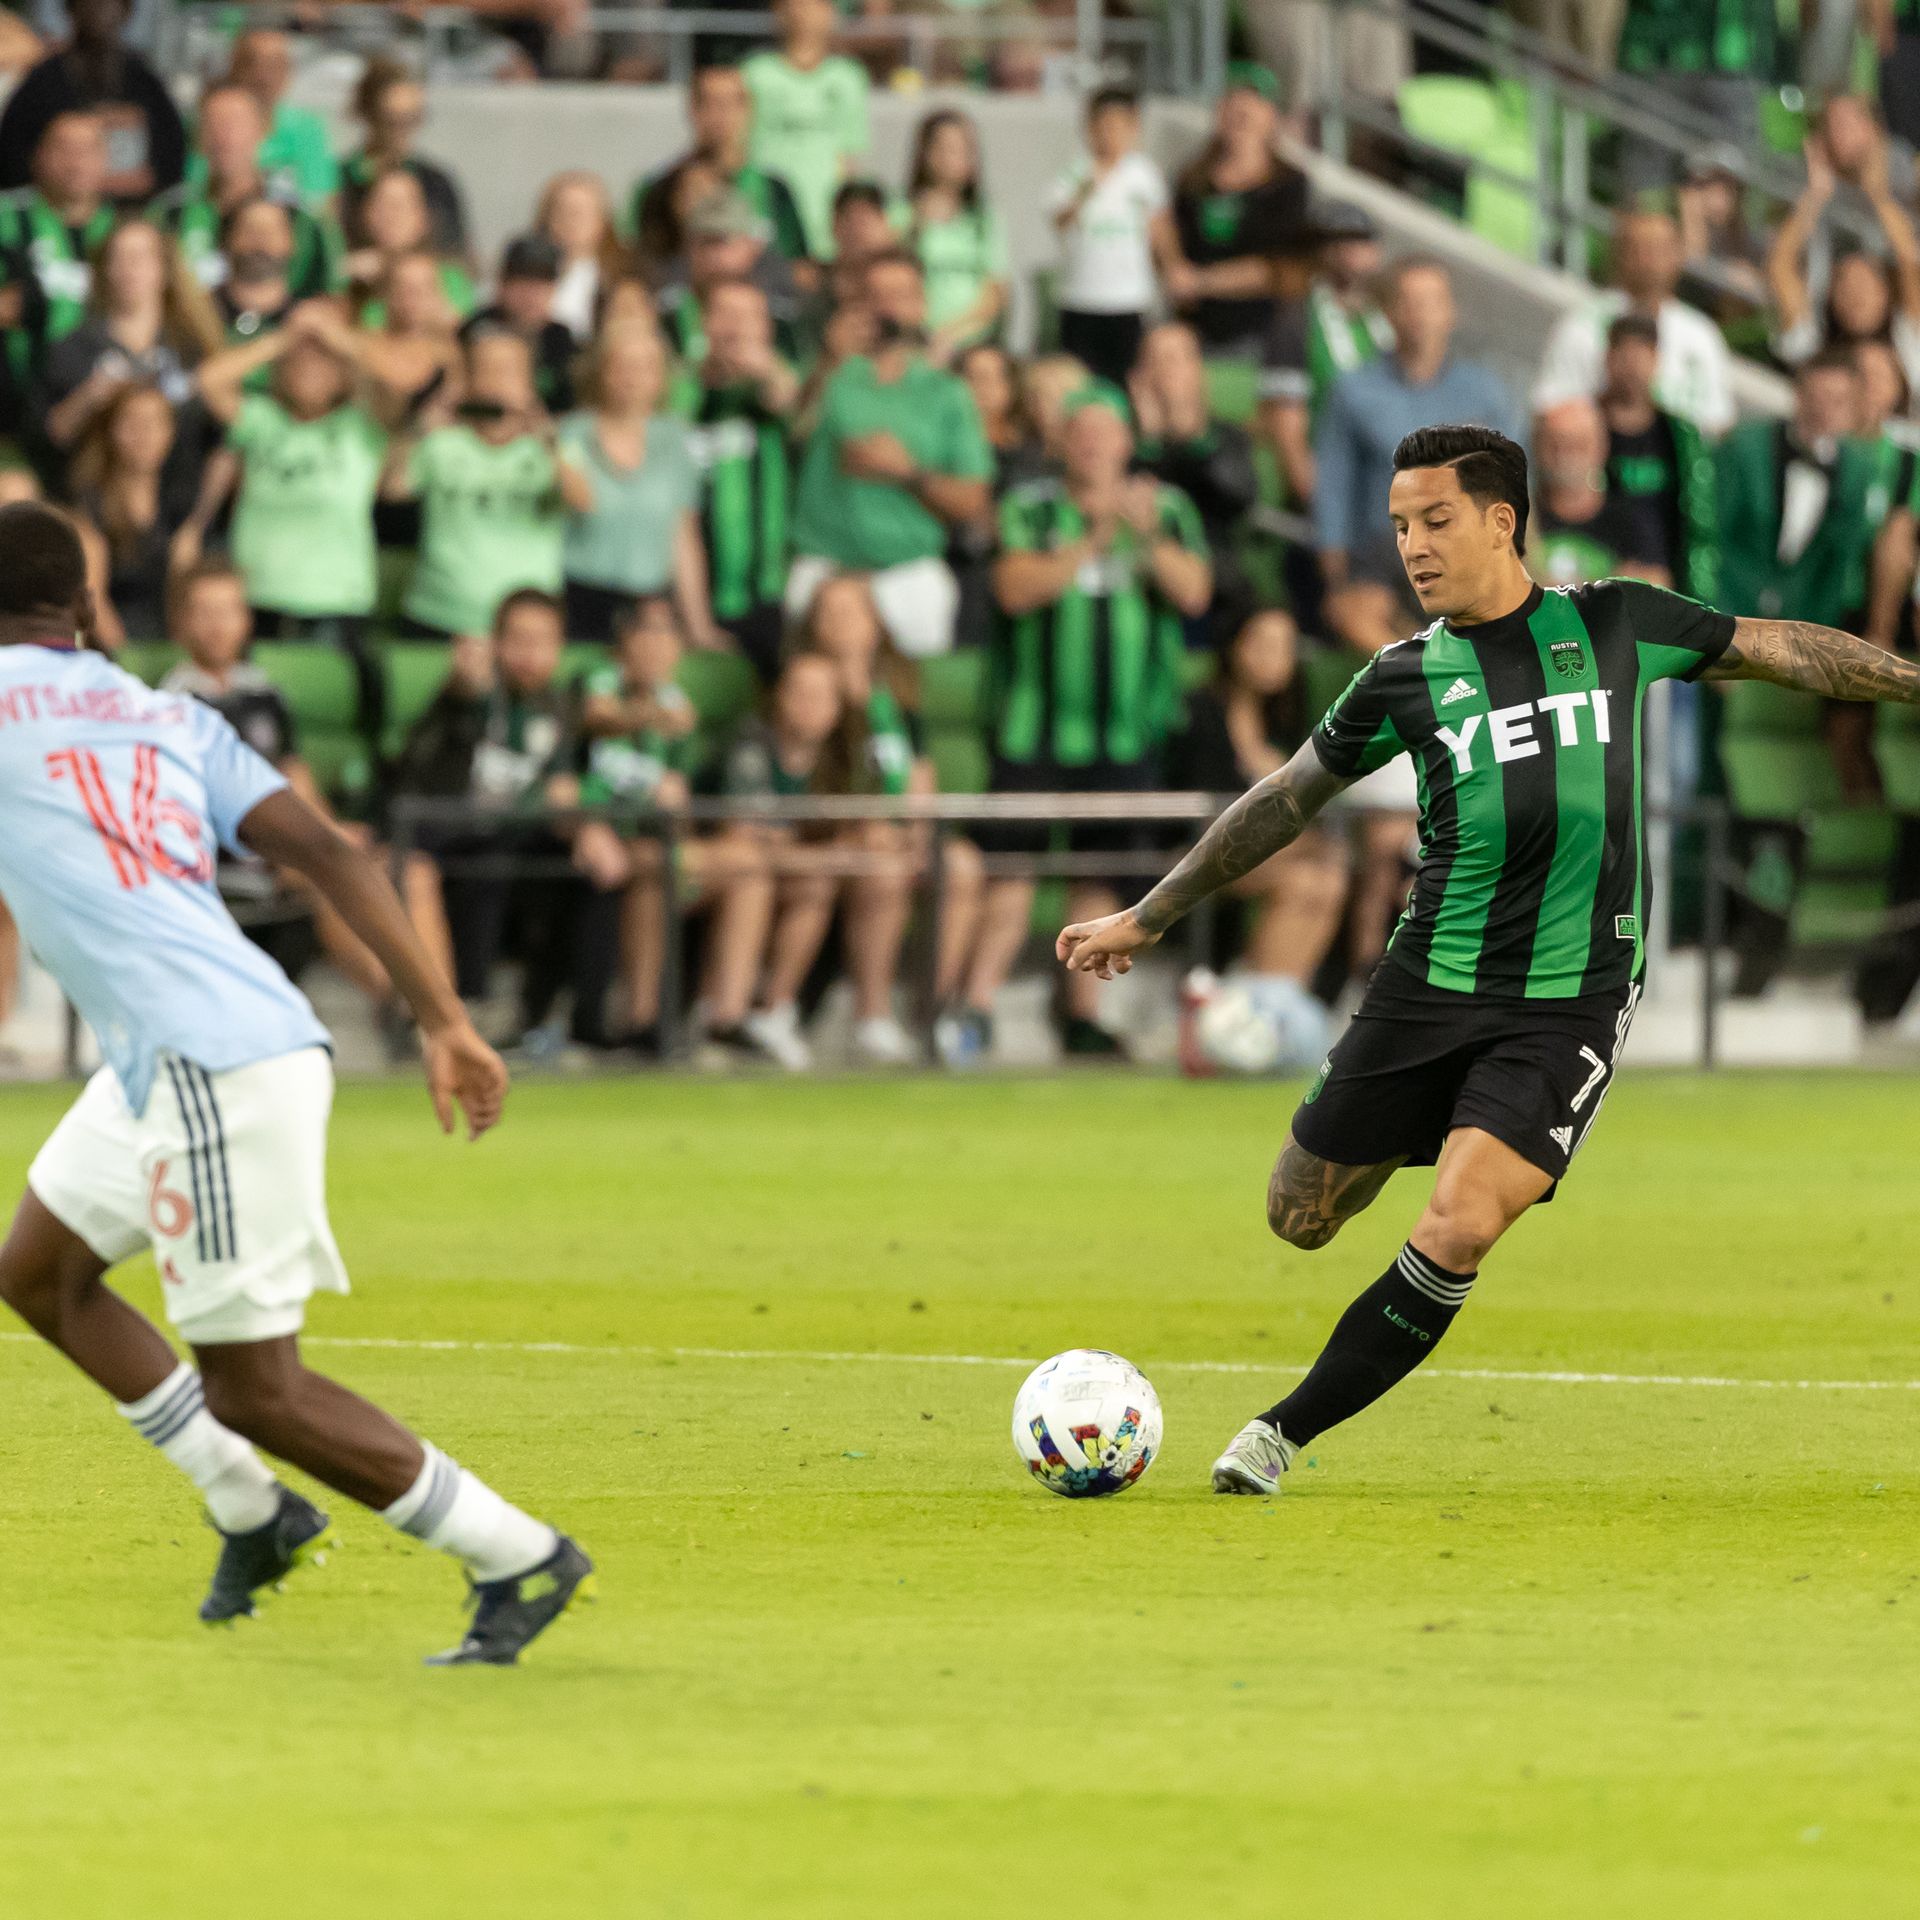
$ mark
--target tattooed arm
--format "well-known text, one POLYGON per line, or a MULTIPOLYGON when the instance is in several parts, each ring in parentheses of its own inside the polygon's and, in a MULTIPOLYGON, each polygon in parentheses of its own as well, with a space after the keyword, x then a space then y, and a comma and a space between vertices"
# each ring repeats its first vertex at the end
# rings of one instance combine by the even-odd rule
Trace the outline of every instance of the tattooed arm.
POLYGON ((1091 971, 1105 980, 1130 969, 1132 955, 1154 945, 1170 927, 1200 901, 1248 873, 1299 837, 1311 819, 1350 781, 1327 770, 1311 739, 1279 770, 1252 788, 1222 813, 1179 864, 1133 908, 1095 921, 1067 926, 1057 938, 1056 953, 1070 971, 1091 971))
POLYGON ((1707 680, 1757 679, 1850 701, 1889 701, 1920 705, 1920 666, 1872 642, 1808 622, 1743 618, 1736 620, 1734 638, 1726 650, 1700 677, 1707 680))

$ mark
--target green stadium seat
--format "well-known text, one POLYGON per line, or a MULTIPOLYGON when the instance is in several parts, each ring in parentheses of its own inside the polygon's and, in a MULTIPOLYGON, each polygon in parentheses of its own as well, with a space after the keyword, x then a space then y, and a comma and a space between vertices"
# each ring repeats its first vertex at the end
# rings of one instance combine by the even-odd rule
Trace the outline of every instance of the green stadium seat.
POLYGON ((1801 882, 1792 904, 1791 935, 1795 947, 1855 946, 1877 935, 1888 903, 1890 870, 1895 848, 1896 825, 1891 815, 1880 808, 1848 808, 1815 814, 1807 823, 1807 840, 1801 882))
POLYGON ((986 789, 990 773, 990 755, 985 736, 985 719, 987 659, 982 649, 968 649, 920 662, 920 716, 926 753, 933 764, 938 789, 950 793, 978 793, 986 789))
POLYGON ((370 791, 373 779, 372 755, 360 721, 360 675, 351 657, 330 647, 306 643, 262 642, 255 645, 249 657, 279 690, 295 721, 299 751, 324 793, 347 804, 357 803, 370 791))
POLYGON ((1816 696, 1757 682, 1740 682, 1727 687, 1718 749, 1734 814, 1743 820, 1792 822, 1819 811, 1837 810, 1840 800, 1839 778, 1821 731, 1821 704, 1816 696))
POLYGON ((1210 360, 1205 365, 1209 410, 1214 419, 1241 426, 1250 426, 1258 410, 1261 369, 1254 362, 1243 360, 1210 360))
POLYGON ((1905 706, 1885 705, 1878 710, 1874 739, 1874 750, 1888 806, 1897 815, 1920 818, 1920 709, 1905 706))
POLYGON ((157 685, 179 658, 178 650, 167 642, 129 643, 119 649, 114 656, 115 663, 150 686, 157 685))
POLYGON ((413 727, 444 683, 449 669, 449 648, 437 642, 399 642, 385 648, 380 656, 384 688, 382 737, 379 744, 382 757, 390 759, 399 753, 413 727))
MULTIPOLYGON (((1431 74, 1413 77, 1399 87, 1396 102, 1401 122, 1408 133, 1434 147, 1478 161, 1520 181, 1532 182, 1539 171, 1532 105, 1524 86, 1500 82, 1492 85, 1463 75, 1431 74)), ((1536 257, 1538 237, 1535 202, 1530 191, 1468 167, 1463 218, 1470 229, 1506 252, 1528 259, 1536 257)))

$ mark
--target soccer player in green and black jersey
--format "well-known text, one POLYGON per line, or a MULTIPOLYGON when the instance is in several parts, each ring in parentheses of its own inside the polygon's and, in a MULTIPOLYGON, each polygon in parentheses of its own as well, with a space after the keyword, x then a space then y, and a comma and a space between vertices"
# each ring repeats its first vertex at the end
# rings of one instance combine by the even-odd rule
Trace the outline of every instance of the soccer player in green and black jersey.
POLYGON ((1212 1469, 1217 1492, 1272 1494, 1299 1448, 1378 1398, 1431 1352, 1464 1301, 1485 1255, 1527 1208, 1548 1195, 1593 1125, 1640 995, 1647 891, 1640 714, 1646 688, 1660 678, 1761 679, 1842 699, 1920 702, 1920 667, 1866 641, 1806 622, 1733 618, 1643 583, 1615 579, 1544 593, 1524 567, 1528 477, 1522 449, 1488 428, 1423 428, 1399 442, 1388 504, 1407 578, 1434 625, 1374 656, 1292 760, 1227 810, 1175 870, 1130 910, 1061 932, 1058 954, 1071 970, 1110 978, 1195 904, 1287 846, 1340 789, 1404 751, 1416 760, 1423 860, 1411 900, 1357 1015, 1298 1110, 1268 1188, 1269 1224, 1293 1246, 1320 1248, 1406 1164, 1439 1163, 1431 1198, 1393 1266, 1349 1307, 1313 1368, 1293 1393, 1243 1428, 1212 1469))

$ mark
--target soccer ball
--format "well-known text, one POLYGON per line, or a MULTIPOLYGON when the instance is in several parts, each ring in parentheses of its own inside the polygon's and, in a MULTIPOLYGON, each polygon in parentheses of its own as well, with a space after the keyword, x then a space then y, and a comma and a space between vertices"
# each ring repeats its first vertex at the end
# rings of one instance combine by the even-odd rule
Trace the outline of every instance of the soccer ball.
POLYGON ((1115 1494, 1136 1482, 1145 1472, 1160 1448, 1163 1421, 1158 1395, 1140 1371, 1121 1356, 1102 1350, 1065 1351, 1042 1363, 1021 1385, 1013 1409, 1012 1438, 1016 1454, 1047 1489, 1070 1499, 1115 1494))
POLYGON ((1324 1006, 1296 982, 1281 976, 1242 975, 1227 980, 1206 999, 1197 1016, 1196 1037, 1206 1059, 1224 1072, 1251 1075, 1286 1072, 1317 1063, 1327 1050, 1331 1026, 1324 1006))

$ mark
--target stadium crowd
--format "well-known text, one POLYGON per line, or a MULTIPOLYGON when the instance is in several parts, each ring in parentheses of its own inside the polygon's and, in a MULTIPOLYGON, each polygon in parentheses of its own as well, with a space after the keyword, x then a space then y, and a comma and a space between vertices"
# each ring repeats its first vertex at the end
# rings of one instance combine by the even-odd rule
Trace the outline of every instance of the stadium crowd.
MULTIPOLYGON (((556 173, 496 260, 475 257, 460 180, 422 148, 427 95, 405 65, 371 60, 353 96, 360 140, 336 156, 322 121, 288 101, 288 35, 250 27, 183 120, 160 79, 123 45, 125 0, 73 0, 71 42, 30 68, 0 118, 0 280, 8 498, 41 492, 75 511, 94 557, 101 643, 211 703, 370 840, 389 833, 397 800, 432 801, 403 858, 408 908, 470 997, 485 997, 505 954, 521 962, 515 1030, 526 1043, 656 1052, 680 911, 698 925, 693 1011, 707 1048, 808 1064, 804 1013, 835 964, 851 983, 857 1056, 903 1063, 918 1049, 897 1016, 903 950, 936 851, 925 828, 753 817, 683 821, 666 853, 657 826, 699 793, 765 799, 928 792, 939 781, 1006 794, 1234 790, 1274 770, 1358 662, 1417 625, 1383 508, 1393 444, 1415 426, 1471 419, 1530 441, 1538 487, 1529 560, 1549 584, 1630 572, 1742 611, 1824 620, 1910 647, 1916 551, 1911 385, 1920 374, 1920 265, 1913 158, 1865 96, 1836 94, 1808 135, 1806 193, 1775 230, 1750 224, 1737 159, 1709 151, 1680 178, 1645 179, 1612 233, 1607 290, 1555 326, 1529 393, 1457 349, 1454 289, 1440 260, 1386 257, 1361 208, 1315 201, 1276 143, 1293 101, 1269 67, 1234 65, 1204 144, 1168 177, 1143 148, 1138 102, 1116 87, 1085 99, 1083 152, 1043 197, 1058 245, 1045 350, 1017 360, 1006 345, 1013 267, 965 111, 929 111, 899 181, 869 173, 865 68, 838 53, 832 0, 781 0, 779 43, 701 64, 688 89, 689 149, 642 181, 556 173), (306 768, 299 651, 342 665, 365 758, 306 768), (1792 374, 1791 415, 1735 423, 1730 337, 1792 374), (1879 238, 1859 247, 1830 218, 1842 203, 1879 238)), ((1034 923, 1036 854, 1088 855, 1066 889, 1073 917, 1112 910, 1129 875, 1164 858, 1167 829, 992 820, 944 836, 932 979, 942 1057, 963 1065, 991 1051, 993 1008, 1034 923)), ((1411 788, 1386 787, 1252 876, 1211 939, 1287 992, 1331 998, 1378 957, 1415 856, 1411 788)), ((320 949, 383 1010, 390 992, 371 954, 273 877, 236 866, 225 881, 252 928, 293 963, 320 949)), ((1065 1052, 1113 1056, 1094 980, 1073 975, 1057 1012, 1065 1052)), ((1869 739, 1837 712, 1829 739, 1849 795, 1875 791, 1869 739)), ((1881 976, 1870 1012, 1897 1012, 1920 960, 1881 976)))

